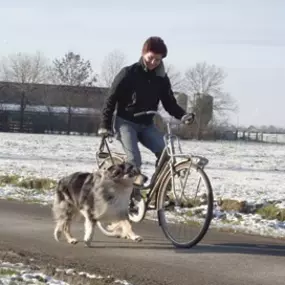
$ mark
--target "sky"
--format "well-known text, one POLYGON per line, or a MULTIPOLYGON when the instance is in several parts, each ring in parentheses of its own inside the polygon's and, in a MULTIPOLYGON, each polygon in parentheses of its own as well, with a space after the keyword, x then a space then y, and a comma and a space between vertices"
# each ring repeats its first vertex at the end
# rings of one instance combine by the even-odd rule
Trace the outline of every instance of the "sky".
POLYGON ((119 1, 105 0, 24 0, 0 0, 0 57, 19 52, 34 53, 39 50, 50 59, 61 57, 70 50, 81 54, 83 58, 91 61, 94 71, 99 73, 105 56, 114 49, 119 49, 127 55, 127 64, 131 64, 138 60, 142 45, 146 38, 154 35, 162 37, 168 46, 169 53, 166 62, 174 65, 176 70, 183 74, 189 68, 202 61, 223 68, 227 75, 223 88, 237 101, 240 111, 230 116, 232 124, 239 125, 273 125, 285 128, 285 93, 284 89, 285 77, 285 0, 175 0, 139 1, 123 0, 119 1))

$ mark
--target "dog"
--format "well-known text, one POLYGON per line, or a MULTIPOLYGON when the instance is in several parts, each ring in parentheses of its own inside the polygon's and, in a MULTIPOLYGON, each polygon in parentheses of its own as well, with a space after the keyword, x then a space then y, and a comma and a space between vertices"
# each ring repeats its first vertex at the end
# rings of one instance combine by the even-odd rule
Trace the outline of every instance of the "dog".
POLYGON ((59 180, 56 187, 52 209, 53 216, 56 223, 54 230, 54 237, 57 242, 60 238, 63 231, 66 239, 69 244, 77 244, 78 241, 71 235, 70 228, 73 218, 79 214, 83 216, 85 220, 84 225, 84 240, 85 246, 90 247, 93 238, 94 228, 97 221, 111 222, 116 225, 116 230, 119 234, 118 226, 121 230, 120 237, 130 239, 134 241, 141 241, 142 237, 134 233, 128 218, 128 211, 130 198, 133 188, 133 183, 138 171, 130 164, 125 162, 124 163, 116 164, 110 166, 105 170, 100 169, 92 173, 88 172, 76 172, 64 177, 59 180))

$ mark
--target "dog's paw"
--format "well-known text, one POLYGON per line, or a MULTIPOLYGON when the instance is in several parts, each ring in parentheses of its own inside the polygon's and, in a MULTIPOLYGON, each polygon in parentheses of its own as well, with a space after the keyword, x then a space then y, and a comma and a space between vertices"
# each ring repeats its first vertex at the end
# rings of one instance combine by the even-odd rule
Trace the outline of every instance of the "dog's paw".
POLYGON ((129 235, 124 238, 126 238, 136 242, 140 242, 144 239, 140 236, 135 234, 131 235, 129 235))
POLYGON ((72 238, 68 240, 68 243, 74 245, 78 243, 78 240, 74 238, 72 238))
POLYGON ((84 246, 87 247, 91 247, 91 241, 90 240, 88 241, 84 241, 84 246))
POLYGON ((58 242, 59 242, 61 236, 61 232, 59 231, 54 231, 54 235, 53 235, 55 240, 58 242))
POLYGON ((137 235, 136 235, 130 239, 132 239, 132 240, 136 242, 140 242, 144 240, 143 239, 141 236, 137 235))

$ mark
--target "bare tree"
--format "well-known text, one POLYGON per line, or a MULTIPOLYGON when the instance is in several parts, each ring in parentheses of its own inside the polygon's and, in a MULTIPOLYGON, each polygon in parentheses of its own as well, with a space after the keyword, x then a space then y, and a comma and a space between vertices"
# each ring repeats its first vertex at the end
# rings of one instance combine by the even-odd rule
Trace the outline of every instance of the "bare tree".
POLYGON ((178 71, 176 71, 174 65, 165 63, 165 70, 170 80, 172 87, 173 90, 179 92, 177 91, 181 91, 183 87, 183 79, 181 73, 178 71))
POLYGON ((20 111, 21 109, 20 118, 20 131, 24 130, 23 129, 24 121, 24 113, 28 100, 29 95, 35 88, 34 84, 39 83, 45 83, 47 76, 47 70, 48 62, 46 58, 39 52, 35 54, 21 53, 13 54, 3 58, 1 64, 1 72, 2 80, 9 82, 9 86, 17 90, 20 94, 20 111))
POLYGON ((220 120, 224 120, 228 112, 233 112, 237 111, 237 105, 234 99, 228 93, 223 90, 223 86, 226 75, 222 68, 220 68, 214 65, 210 65, 205 62, 198 63, 193 67, 188 69, 185 74, 184 87, 185 92, 189 95, 189 100, 194 110, 198 113, 197 116, 202 118, 205 107, 202 103, 208 101, 206 97, 212 97, 213 99, 212 105, 213 117, 216 121, 220 120))
POLYGON ((44 83, 46 79, 47 71, 47 60, 39 51, 35 54, 21 53, 14 54, 2 59, 2 74, 3 78, 2 79, 6 81, 19 83, 24 84, 44 83))
POLYGON ((53 61, 54 67, 53 69, 54 81, 59 84, 71 86, 92 86, 97 80, 96 76, 93 73, 93 71, 90 60, 85 60, 79 55, 81 54, 76 54, 72 52, 69 52, 64 55, 64 57, 60 59, 56 59, 53 61))
POLYGON ((62 59, 55 59, 53 62, 53 67, 51 71, 53 83, 60 85, 59 87, 64 96, 65 105, 67 109, 68 115, 68 129, 67 133, 70 134, 71 125, 71 121, 73 110, 74 105, 81 100, 80 95, 81 92, 85 92, 85 87, 89 87, 93 86, 97 81, 97 75, 94 75, 90 60, 85 60, 78 54, 71 52, 67 52, 62 59), (75 87, 83 87, 81 88, 73 88, 75 87))
POLYGON ((185 74, 184 87, 185 90, 190 96, 193 102, 194 100, 195 94, 203 94, 212 96, 214 99, 214 111, 221 113, 225 111, 237 111, 237 106, 235 101, 228 93, 223 90, 223 86, 226 75, 222 68, 219 68, 214 65, 210 65, 205 62, 197 63, 196 66, 188 69, 185 74))
POLYGON ((101 74, 101 80, 104 86, 106 87, 110 87, 114 79, 114 78, 121 69, 125 64, 126 62, 126 58, 125 54, 121 51, 117 49, 116 49, 111 52, 105 57, 102 65, 101 74))

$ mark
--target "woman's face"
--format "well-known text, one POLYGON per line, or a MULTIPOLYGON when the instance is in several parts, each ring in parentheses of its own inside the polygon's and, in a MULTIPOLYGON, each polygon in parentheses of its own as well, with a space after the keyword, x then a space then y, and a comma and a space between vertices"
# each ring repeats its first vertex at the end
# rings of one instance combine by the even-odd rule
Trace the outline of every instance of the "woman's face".
POLYGON ((151 70, 155 69, 161 62, 162 60, 162 55, 160 54, 156 54, 150 51, 142 55, 143 57, 144 62, 148 69, 151 70))

